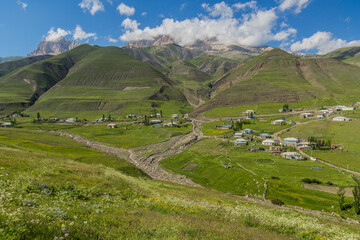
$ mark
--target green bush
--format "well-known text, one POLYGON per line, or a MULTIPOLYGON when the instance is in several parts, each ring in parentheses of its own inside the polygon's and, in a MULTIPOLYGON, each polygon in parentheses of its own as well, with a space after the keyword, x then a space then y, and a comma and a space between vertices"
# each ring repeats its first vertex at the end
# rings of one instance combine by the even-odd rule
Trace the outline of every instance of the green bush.
POLYGON ((278 199, 273 199, 271 200, 272 204, 280 206, 283 206, 284 204, 284 202, 282 200, 278 199))

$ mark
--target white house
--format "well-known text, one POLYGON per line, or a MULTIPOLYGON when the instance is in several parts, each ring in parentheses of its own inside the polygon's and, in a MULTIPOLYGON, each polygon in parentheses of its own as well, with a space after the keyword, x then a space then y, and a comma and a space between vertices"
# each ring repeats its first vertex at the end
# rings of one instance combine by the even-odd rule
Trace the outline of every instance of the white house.
POLYGON ((177 114, 172 114, 172 118, 174 119, 178 119, 179 117, 179 115, 177 114))
POLYGON ((1 126, 4 127, 12 127, 13 125, 13 124, 9 122, 8 122, 1 123, 1 126))
POLYGON ((248 145, 248 142, 244 139, 243 139, 239 138, 241 139, 236 139, 235 141, 235 145, 248 145))
POLYGON ((241 132, 236 132, 234 135, 235 138, 240 138, 244 136, 245 135, 241 132))
POLYGON ((284 142, 290 144, 295 144, 299 142, 300 141, 296 138, 292 137, 287 137, 289 138, 286 138, 285 137, 284 142))
POLYGON ((339 122, 344 121, 352 121, 352 119, 341 116, 337 116, 339 117, 335 117, 331 120, 334 121, 341 121, 339 122))
POLYGON ((77 122, 77 118, 69 118, 64 121, 68 123, 73 123, 77 122))
POLYGON ((159 113, 156 113, 156 118, 161 118, 163 116, 159 113))
POLYGON ((162 121, 157 119, 153 120, 150 120, 150 124, 158 124, 162 123, 162 121))
POLYGON ((164 127, 169 127, 178 126, 179 124, 174 122, 171 122, 163 124, 164 127))
POLYGON ((335 106, 331 108, 332 110, 339 111, 350 111, 355 110, 355 107, 340 106, 335 106))
POLYGON ((112 129, 117 128, 117 124, 108 124, 107 128, 111 128, 112 129))
POLYGON ((273 125, 280 125, 284 123, 284 120, 280 119, 281 120, 275 120, 270 123, 273 125))
POLYGON ((255 111, 253 110, 247 110, 243 113, 247 115, 250 114, 255 114, 255 111))
POLYGON ((301 113, 300 116, 300 118, 306 119, 304 118, 310 118, 314 116, 314 114, 312 113, 301 113))
POLYGON ((288 159, 301 160, 305 160, 306 158, 299 153, 297 152, 283 152, 285 153, 281 153, 281 156, 284 158, 288 159))
POLYGON ((271 146, 275 144, 275 141, 272 139, 267 139, 263 141, 262 142, 263 145, 271 146))

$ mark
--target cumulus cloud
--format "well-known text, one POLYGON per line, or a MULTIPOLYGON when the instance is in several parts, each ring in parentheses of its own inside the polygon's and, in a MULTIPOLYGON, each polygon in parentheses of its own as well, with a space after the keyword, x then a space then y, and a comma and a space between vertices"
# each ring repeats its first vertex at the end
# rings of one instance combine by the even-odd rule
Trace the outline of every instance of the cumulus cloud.
POLYGON ((332 51, 339 48, 346 47, 355 46, 360 45, 360 40, 347 42, 346 40, 334 38, 332 33, 328 32, 320 32, 320 31, 308 38, 304 38, 302 41, 298 41, 292 44, 290 48, 293 52, 301 51, 318 50, 319 55, 320 54, 324 54, 332 51))
POLYGON ((135 8, 128 6, 123 3, 119 4, 121 5, 118 5, 117 9, 121 15, 131 16, 135 14, 135 8))
POLYGON ((310 2, 312 0, 282 0, 281 5, 280 3, 279 8, 282 12, 283 11, 290 9, 295 9, 295 13, 300 13, 302 9, 306 8, 310 2))
POLYGON ((257 6, 257 1, 251 0, 253 1, 251 1, 244 3, 237 3, 232 6, 238 10, 241 10, 247 8, 255 9, 257 6))
MULTIPOLYGON (((273 40, 280 41, 286 40, 291 35, 296 34, 296 30, 291 28, 282 30, 281 32, 273 33, 273 29, 277 20, 276 9, 271 9, 269 10, 261 10, 245 15, 240 19, 225 17, 223 16, 231 16, 228 14, 223 14, 217 13, 212 16, 221 16, 221 18, 204 18, 202 19, 196 18, 179 21, 167 18, 162 21, 162 24, 154 28, 145 27, 144 29, 139 29, 136 20, 133 24, 129 19, 126 24, 123 22, 123 26, 128 30, 119 38, 123 41, 132 41, 145 39, 149 40, 161 35, 169 35, 180 44, 185 45, 194 43, 197 40, 203 40, 203 41, 215 38, 221 43, 230 44, 234 43, 249 46, 259 46, 273 40)), ((214 10, 214 8, 207 6, 214 10)))
POLYGON ((108 41, 112 43, 117 43, 118 41, 118 40, 111 37, 108 37, 108 41))
POLYGON ((25 12, 26 10, 26 9, 28 6, 28 4, 19 0, 16 2, 16 3, 24 9, 25 12))
POLYGON ((133 30, 137 30, 139 25, 140 25, 136 20, 132 20, 128 18, 126 18, 122 23, 121 25, 126 29, 129 29, 135 31, 133 30))
POLYGON ((210 16, 215 17, 229 18, 233 17, 233 11, 231 7, 229 6, 223 1, 223 2, 218 3, 211 6, 209 4, 205 3, 202 4, 202 6, 208 13, 209 11, 210 16))
POLYGON ((141 16, 146 16, 147 14, 147 12, 143 12, 142 11, 141 16))
POLYGON ((105 11, 103 3, 99 0, 82 0, 82 1, 79 5, 82 9, 87 10, 92 14, 90 15, 95 15, 95 13, 99 11, 105 11))
POLYGON ((60 38, 63 37, 67 36, 67 35, 71 34, 71 31, 63 30, 65 29, 57 28, 56 31, 54 27, 52 27, 48 32, 45 39, 47 41, 55 41, 60 38))
POLYGON ((97 38, 96 33, 87 33, 84 31, 83 30, 80 25, 77 25, 74 32, 73 36, 74 40, 80 41, 92 37, 96 40, 97 38))

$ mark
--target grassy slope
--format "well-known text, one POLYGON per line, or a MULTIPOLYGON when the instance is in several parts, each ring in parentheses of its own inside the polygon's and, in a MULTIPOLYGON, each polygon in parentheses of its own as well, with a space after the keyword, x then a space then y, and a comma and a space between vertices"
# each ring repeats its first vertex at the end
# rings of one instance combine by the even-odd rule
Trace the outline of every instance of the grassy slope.
POLYGON ((359 159, 360 151, 359 146, 360 142, 360 138, 358 135, 360 128, 359 120, 355 120, 351 122, 333 122, 329 121, 316 123, 312 123, 305 126, 301 126, 291 130, 290 132, 284 134, 283 137, 291 136, 304 138, 306 139, 311 136, 319 137, 323 137, 331 140, 333 144, 343 144, 345 152, 337 151, 312 151, 313 155, 321 159, 332 163, 336 165, 351 169, 356 171, 360 171, 360 164, 359 159))
POLYGON ((337 60, 360 67, 360 47, 346 47, 348 48, 344 48, 338 49, 332 52, 325 55, 324 57, 327 58, 337 59, 337 60))
POLYGON ((30 65, 30 64, 53 57, 54 56, 48 55, 43 55, 45 56, 40 56, 30 57, 14 61, 2 63, 0 65, 0 77, 5 75, 15 70, 24 66, 30 65))
POLYGON ((62 81, 47 92, 36 102, 37 103, 26 111, 29 113, 34 113, 40 111, 46 114, 51 114, 62 117, 70 116, 85 117, 93 118, 97 115, 104 113, 120 114, 133 113, 148 113, 154 108, 160 108, 163 104, 166 112, 169 110, 166 103, 162 100, 178 101, 174 105, 178 107, 172 110, 179 113, 180 109, 187 111, 187 106, 184 96, 177 90, 172 87, 177 84, 159 73, 146 64, 134 59, 121 49, 114 47, 108 47, 106 48, 99 48, 89 53, 86 57, 79 60, 71 69, 68 75, 62 81))
POLYGON ((82 46, 71 51, 46 60, 34 63, 17 69, 0 78, 0 114, 15 110, 22 110, 33 103, 41 94, 45 92, 65 77, 72 65, 77 61, 93 50, 97 49, 97 47, 91 47, 87 45, 82 45, 82 46))
POLYGON ((1 129, 0 150, 0 196, 2 197, 0 219, 0 239, 50 239, 64 237, 75 239, 245 239, 291 239, 285 235, 308 239, 342 239, 359 238, 356 226, 315 217, 289 210, 262 206, 255 203, 243 201, 233 196, 206 189, 196 189, 158 181, 148 180, 137 173, 130 177, 117 170, 118 165, 124 164, 121 160, 114 161, 112 165, 108 164, 110 157, 89 149, 70 140, 50 134, 37 132, 38 141, 29 140, 32 131, 10 131, 1 129), (92 157, 94 161, 79 161, 79 153, 83 156, 92 157), (12 137, 11 141, 4 140, 8 134, 12 137))
POLYGON ((360 91, 359 83, 360 69, 356 67, 342 63, 336 60, 328 59, 300 59, 279 49, 266 52, 261 55, 248 60, 241 64, 226 77, 214 84, 214 88, 213 99, 198 110, 201 111, 206 111, 216 107, 225 106, 243 105, 274 102, 276 103, 293 102, 304 102, 308 105, 313 105, 313 102, 352 102, 358 100, 360 91))
MULTIPOLYGON (((188 150, 180 154, 162 161, 161 164, 166 168, 189 177, 194 181, 206 187, 235 194, 245 195, 248 194, 262 195, 264 190, 264 178, 269 180, 269 186, 267 199, 281 199, 286 204, 300 206, 306 208, 331 212, 335 211, 339 213, 337 196, 333 194, 309 190, 302 187, 301 179, 306 178, 315 178, 324 182, 331 181, 335 184, 347 186, 353 183, 351 175, 333 169, 317 162, 288 160, 272 154, 264 152, 251 152, 246 150, 249 146, 242 147, 234 146, 232 142, 227 143, 211 139, 200 141, 188 150), (194 168, 189 170, 185 167, 191 164, 196 164, 194 168), (272 176, 280 177, 280 180, 271 179, 272 176), (322 170, 314 170, 313 167, 320 167, 322 170), (243 170, 245 168, 256 174, 243 170)), ((341 213, 355 218, 353 210, 341 213)), ((252 146, 263 146, 253 142, 249 145, 252 146)))

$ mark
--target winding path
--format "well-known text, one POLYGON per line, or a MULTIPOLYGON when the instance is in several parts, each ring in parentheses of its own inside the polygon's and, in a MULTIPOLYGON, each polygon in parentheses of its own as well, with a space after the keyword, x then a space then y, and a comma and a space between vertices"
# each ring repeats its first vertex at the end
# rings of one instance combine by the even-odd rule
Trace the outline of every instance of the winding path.
MULTIPOLYGON (((176 143, 171 139, 162 143, 153 144, 158 145, 160 144, 166 146, 165 150, 160 151, 145 157, 141 157, 138 153, 131 149, 127 149, 111 146, 95 141, 90 140, 78 135, 59 131, 51 131, 61 136, 65 136, 70 138, 93 149, 124 159, 136 166, 148 175, 153 179, 166 181, 196 187, 203 187, 195 183, 190 179, 183 175, 179 175, 171 173, 160 167, 159 162, 168 157, 176 155, 186 150, 189 146, 203 138, 200 128, 201 123, 195 120, 192 122, 193 126, 193 131, 185 135, 176 138, 176 143), (170 145, 165 143, 170 142, 170 145)), ((146 147, 151 148, 151 144, 146 147)))

